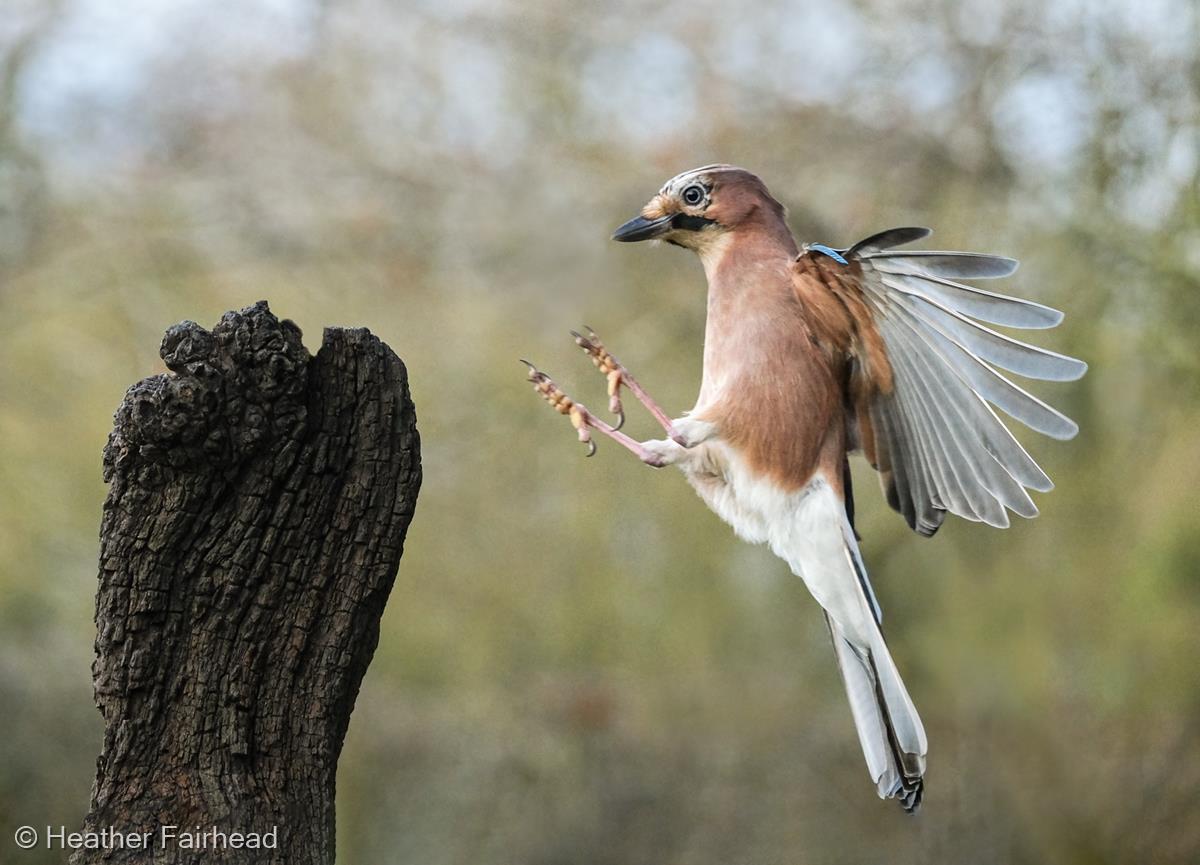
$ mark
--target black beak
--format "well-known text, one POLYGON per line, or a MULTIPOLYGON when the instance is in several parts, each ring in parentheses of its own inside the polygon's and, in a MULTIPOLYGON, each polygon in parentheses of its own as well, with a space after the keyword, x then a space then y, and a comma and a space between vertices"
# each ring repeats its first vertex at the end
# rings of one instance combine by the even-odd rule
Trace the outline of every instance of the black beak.
POLYGON ((646 240, 659 237, 668 232, 672 229, 673 213, 659 218, 651 220, 642 216, 638 216, 621 225, 612 235, 613 240, 623 242, 633 242, 646 240))

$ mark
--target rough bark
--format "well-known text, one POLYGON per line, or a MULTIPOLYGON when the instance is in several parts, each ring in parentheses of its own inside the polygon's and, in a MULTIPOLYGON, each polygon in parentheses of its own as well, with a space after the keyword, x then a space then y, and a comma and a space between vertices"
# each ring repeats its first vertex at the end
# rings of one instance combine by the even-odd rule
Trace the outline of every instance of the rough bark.
POLYGON ((331 863, 334 858, 334 786, 337 761, 360 684, 377 644, 380 618, 394 580, 420 483, 419 441, 403 362, 368 330, 326 329, 320 353, 311 358, 294 323, 279 320, 264 303, 226 315, 211 332, 188 320, 167 330, 160 353, 171 372, 145 379, 128 390, 103 455, 105 478, 110 485, 102 519, 94 689, 106 730, 84 831, 150 832, 150 848, 77 851, 71 862, 206 862, 331 863), (275 827, 276 848, 237 850, 213 835, 216 849, 188 849, 180 836, 163 845, 162 827, 265 834, 275 827))

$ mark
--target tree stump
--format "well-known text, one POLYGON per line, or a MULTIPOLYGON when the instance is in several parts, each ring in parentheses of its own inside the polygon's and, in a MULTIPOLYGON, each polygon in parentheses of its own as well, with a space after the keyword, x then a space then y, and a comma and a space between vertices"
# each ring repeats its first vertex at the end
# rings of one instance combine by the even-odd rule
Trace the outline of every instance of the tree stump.
POLYGON ((148 833, 144 850, 114 845, 74 852, 72 863, 331 863, 334 859, 334 792, 337 761, 362 679, 377 645, 380 619, 395 577, 420 484, 419 440, 403 362, 367 329, 326 329, 319 354, 310 357, 293 322, 280 320, 263 303, 225 315, 211 332, 188 320, 167 330, 160 353, 171 373, 153 376, 128 389, 104 453, 104 478, 110 485, 102 520, 93 689, 106 729, 84 832, 148 833))

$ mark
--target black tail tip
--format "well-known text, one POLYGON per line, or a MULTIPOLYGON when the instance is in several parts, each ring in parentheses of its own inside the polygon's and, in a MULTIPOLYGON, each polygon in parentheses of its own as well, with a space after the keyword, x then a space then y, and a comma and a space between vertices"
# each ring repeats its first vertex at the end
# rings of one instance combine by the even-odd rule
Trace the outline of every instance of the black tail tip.
POLYGON ((906 813, 914 815, 919 811, 923 797, 924 784, 921 778, 903 781, 896 795, 906 813))

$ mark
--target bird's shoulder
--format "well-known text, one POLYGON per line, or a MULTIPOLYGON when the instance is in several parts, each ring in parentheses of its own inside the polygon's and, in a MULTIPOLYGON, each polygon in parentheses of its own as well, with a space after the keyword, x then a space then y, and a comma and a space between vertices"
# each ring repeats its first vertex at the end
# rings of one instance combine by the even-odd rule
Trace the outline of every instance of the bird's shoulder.
POLYGON ((857 360, 860 374, 869 369, 873 387, 885 391, 890 390, 891 374, 884 345, 862 287, 863 273, 859 261, 842 258, 839 252, 819 244, 807 244, 791 263, 792 288, 801 308, 801 315, 817 340, 846 359, 857 360))

